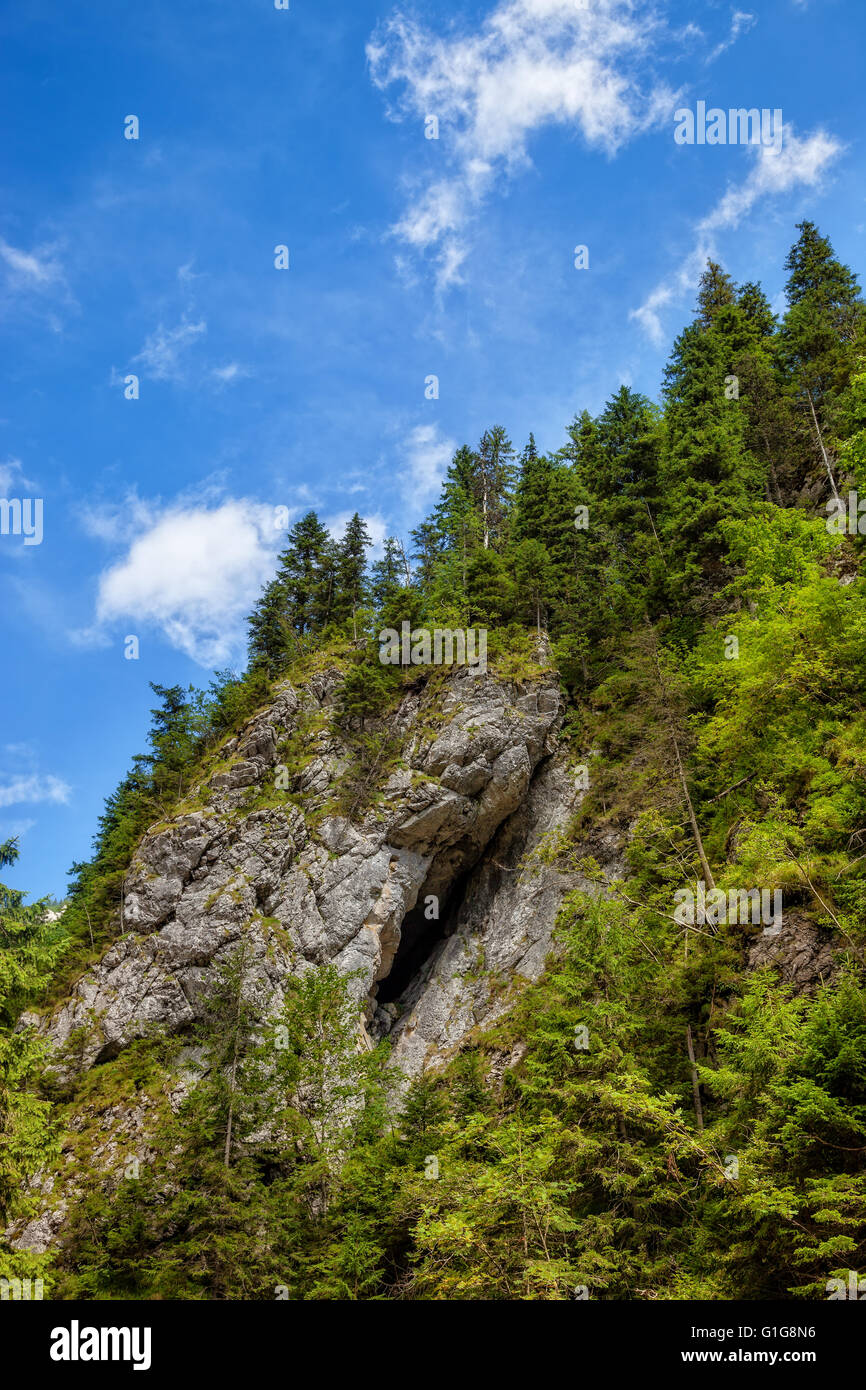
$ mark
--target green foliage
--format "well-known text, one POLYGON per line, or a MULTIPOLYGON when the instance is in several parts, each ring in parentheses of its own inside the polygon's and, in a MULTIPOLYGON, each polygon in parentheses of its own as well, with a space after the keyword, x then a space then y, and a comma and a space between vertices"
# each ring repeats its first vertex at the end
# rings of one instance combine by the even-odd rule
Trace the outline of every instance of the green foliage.
MULTIPOLYGON (((61 922, 46 921, 46 902, 25 905, 25 894, 0 883, 0 1231, 11 1218, 31 1213, 39 1193, 31 1186, 40 1169, 60 1152, 58 1138, 52 1122, 51 1105, 39 1092, 39 1079, 45 1060, 45 1048, 32 1027, 13 1029, 21 1010, 46 983, 63 947, 65 935, 61 922)), ((15 840, 0 843, 0 869, 14 864, 20 854, 15 840)))

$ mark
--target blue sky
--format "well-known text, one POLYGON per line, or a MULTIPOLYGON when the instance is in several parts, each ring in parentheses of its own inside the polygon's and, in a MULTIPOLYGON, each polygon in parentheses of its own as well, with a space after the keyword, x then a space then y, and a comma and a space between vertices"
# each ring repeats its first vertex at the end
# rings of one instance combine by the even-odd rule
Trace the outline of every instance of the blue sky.
POLYGON ((861 88, 866 9, 859 0, 670 0, 496 0, 393 5, 380 0, 293 0, 287 12, 267 0, 16 1, 0 19, 0 353, 0 498, 43 499, 43 543, 0 534, 0 837, 20 834, 22 859, 5 877, 34 894, 63 894, 71 861, 85 858, 102 804, 145 741, 152 681, 205 684, 213 667, 243 664, 243 618, 272 566, 280 507, 295 517, 313 505, 337 529, 358 508, 376 536, 405 533, 432 504, 453 447, 502 422, 520 447, 531 429, 542 447, 556 449, 577 410, 597 410, 623 381, 655 397, 670 341, 689 318, 701 262, 711 253, 738 279, 760 278, 778 308, 795 221, 815 218, 846 262, 861 271, 866 220, 861 88), (783 110, 782 149, 675 144, 673 111, 699 102, 783 110), (574 269, 575 245, 589 247, 589 269, 574 269), (124 659, 124 638, 139 637, 140 659, 124 659), (139 400, 124 399, 127 375, 139 376, 139 400), (139 140, 124 139, 126 116, 139 117, 139 140), (289 246, 290 269, 274 268, 277 245, 289 246), (439 399, 425 399, 425 378, 439 377, 439 399), (424 138, 428 115, 439 119, 439 139, 424 138))

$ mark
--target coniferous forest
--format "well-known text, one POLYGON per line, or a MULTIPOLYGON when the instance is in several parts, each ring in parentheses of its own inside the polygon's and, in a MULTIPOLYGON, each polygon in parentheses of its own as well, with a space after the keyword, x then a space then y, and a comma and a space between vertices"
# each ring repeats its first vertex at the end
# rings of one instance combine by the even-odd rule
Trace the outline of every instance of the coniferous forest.
MULTIPOLYGON (((777 317, 759 283, 737 283, 713 260, 702 273, 694 314, 672 345, 657 401, 616 382, 601 413, 578 410, 554 453, 509 436, 507 423, 465 420, 470 442, 455 451, 434 510, 370 561, 371 535, 357 511, 336 540, 313 509, 288 528, 275 572, 249 615, 246 669, 218 671, 205 689, 156 684, 148 741, 104 806, 88 862, 74 863, 65 910, 0 889, 0 1275, 43 1279, 51 1299, 123 1300, 811 1300, 866 1266, 866 466, 866 311, 857 278, 815 223, 801 221, 786 261, 785 310, 777 317), (542 858, 583 883, 564 895, 544 972, 516 991, 498 1017, 405 1086, 398 1084, 387 1036, 358 1047, 358 1005, 345 975, 327 961, 293 980, 277 1014, 245 987, 250 963, 244 937, 214 973, 195 1023, 171 1034, 152 1028, 87 1070, 60 1067, 42 1028, 91 968, 130 932, 126 879, 141 838, 191 804, 229 742, 282 691, 337 669, 341 682, 321 737, 338 740, 346 761, 329 813, 359 824, 398 765, 396 710, 446 676, 380 661, 380 633, 401 627, 486 630, 490 678, 519 685, 553 672, 564 706, 559 737, 584 791, 572 817, 543 846, 542 858), (761 926, 676 914, 677 889, 699 882, 722 893, 756 886, 781 895, 794 957, 754 954, 761 926), (97 1163, 107 1119, 134 1101, 147 1105, 149 1160, 119 1175, 97 1163), (22 1247, 16 1237, 73 1169, 60 1237, 44 1250, 22 1247), (172 1080, 194 1052, 198 1079, 177 1096, 172 1080), (604 866, 605 835, 623 846, 617 873, 604 866)), ((292 778, 303 769, 309 730, 299 729, 279 756, 292 778)), ((304 793, 291 781, 290 813, 304 813, 304 793)), ((4 868, 20 854, 14 838, 0 847, 4 868)))

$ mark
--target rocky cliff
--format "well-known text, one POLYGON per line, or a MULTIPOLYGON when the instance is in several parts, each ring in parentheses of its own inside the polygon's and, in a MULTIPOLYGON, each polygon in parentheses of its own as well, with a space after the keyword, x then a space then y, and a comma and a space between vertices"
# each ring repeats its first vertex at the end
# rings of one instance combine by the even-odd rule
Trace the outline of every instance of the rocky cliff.
MULTIPOLYGON (((521 982, 539 977, 549 952, 554 922, 565 891, 582 881, 555 869, 543 848, 571 817, 581 798, 558 741, 563 705, 556 674, 542 665, 532 678, 512 681, 462 670, 409 686, 388 722, 397 746, 370 806, 351 817, 335 810, 335 797, 353 754, 332 717, 342 674, 332 668, 310 679, 301 689, 283 682, 272 701, 225 744, 208 773, 166 821, 151 828, 138 847, 125 880, 121 935, 40 1026, 51 1046, 54 1072, 65 1084, 120 1055, 134 1040, 158 1033, 183 1035, 200 1015, 215 973, 244 935, 251 950, 247 988, 265 1016, 280 1009, 286 979, 328 961, 352 976, 371 1040, 390 1033, 398 1065, 408 1076, 446 1061, 475 1027, 490 1022, 508 1006, 521 982)), ((134 1111, 117 1107, 102 1116, 101 1160, 109 1169, 147 1144, 147 1098, 134 1111)), ((15 1236, 19 1247, 46 1248, 61 1224, 66 1202, 58 1201, 15 1236)), ((620 867, 614 838, 608 846, 611 868, 620 867)))
POLYGON ((554 875, 541 873, 542 886, 524 900, 514 880, 521 858, 572 806, 567 777, 553 762, 561 704, 554 677, 515 686, 462 671, 433 693, 421 689, 405 696, 392 720, 403 745, 375 803, 357 822, 327 810, 349 756, 327 717, 340 676, 333 671, 300 691, 284 684, 274 701, 225 746, 219 769, 191 793, 198 809, 184 809, 145 835, 126 878, 122 935, 48 1024, 48 1036, 57 1047, 79 1038, 66 1063, 84 1068, 109 1060, 153 1026, 174 1034, 195 1020, 212 971, 246 931, 254 947, 253 988, 278 1008, 286 976, 330 960, 354 978, 377 1032, 400 1015, 400 1053, 412 1066, 419 1057, 418 1039, 389 987, 387 1011, 376 1005, 397 963, 415 1014, 428 1020, 430 1046, 454 1039, 484 1005, 478 997, 468 1015, 459 990, 443 988, 443 971, 460 974, 483 948, 496 971, 538 973, 558 902, 554 875), (306 753, 294 772, 283 761, 282 746, 302 729, 306 753), (482 858, 506 822, 502 852, 512 861, 502 870, 482 858))

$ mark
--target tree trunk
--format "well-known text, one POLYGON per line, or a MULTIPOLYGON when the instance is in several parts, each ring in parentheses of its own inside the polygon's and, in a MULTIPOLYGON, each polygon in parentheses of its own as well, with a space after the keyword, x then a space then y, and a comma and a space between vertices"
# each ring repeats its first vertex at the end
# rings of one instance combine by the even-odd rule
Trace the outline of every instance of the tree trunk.
POLYGON ((406 588, 411 587, 411 571, 403 544, 402 540, 398 540, 398 543, 403 561, 406 578, 406 588))
POLYGON ((669 736, 674 750, 680 783, 687 810, 694 839, 707 887, 711 890, 715 888, 715 881, 704 848, 688 787, 679 747, 673 723, 671 699, 663 676, 655 635, 647 617, 647 625, 650 631, 658 677, 664 700, 669 736))
POLYGON ((835 483, 829 458, 824 443, 813 401, 811 391, 807 389, 807 395, 819 445, 825 466, 827 470, 833 494, 837 502, 841 501, 835 483))
POLYGON ((235 1027, 232 1067, 230 1076, 229 1097, 229 1105, 224 1156, 224 1165, 227 1170, 230 1165, 230 1157, 233 1122, 233 1114, 238 1053, 239 1033, 243 983, 243 978, 239 981, 235 1027))
POLYGON ((690 1066, 696 1121, 698 1130, 703 1131, 704 1125, 700 1088, 696 1064, 691 1027, 689 1023, 686 1031, 687 1047, 690 1066))
POLYGON ((643 499, 653 533, 665 570, 667 570, 667 564, 658 534, 655 526, 650 507, 644 498, 643 499))
POLYGON ((681 785, 687 808, 693 835, 707 886, 710 890, 715 889, 714 878, 707 859, 686 780, 678 744, 671 726, 669 730, 675 753, 681 785))

